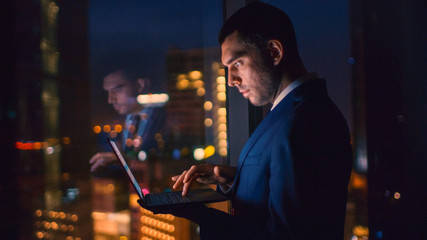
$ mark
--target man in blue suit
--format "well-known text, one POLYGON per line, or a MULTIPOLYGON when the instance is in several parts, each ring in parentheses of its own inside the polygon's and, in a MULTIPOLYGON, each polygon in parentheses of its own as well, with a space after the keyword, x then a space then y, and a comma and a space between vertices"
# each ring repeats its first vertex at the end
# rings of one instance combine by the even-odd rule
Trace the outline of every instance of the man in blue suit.
MULTIPOLYGON (((125 154, 127 160, 137 160, 137 153, 142 150, 147 152, 156 147, 155 134, 161 130, 165 117, 165 111, 164 104, 140 104, 137 100, 138 94, 147 93, 153 90, 149 88, 151 81, 147 78, 141 78, 136 68, 121 68, 115 69, 107 74, 103 80, 103 87, 108 95, 108 103, 112 105, 118 114, 125 117, 122 131, 116 134, 118 145, 125 154)), ((103 149, 90 158, 91 170, 95 176, 100 176, 122 173, 120 167, 117 163, 116 157, 107 144, 106 141, 107 134, 101 134, 99 138, 103 145, 103 149)))
POLYGON ((298 51, 292 23, 286 14, 277 8, 259 2, 255 2, 239 10, 225 23, 219 35, 223 63, 228 69, 228 83, 230 87, 236 87, 253 105, 260 106, 272 103, 271 110, 248 140, 240 155, 237 168, 204 164, 193 166, 178 176, 172 177, 175 182, 174 188, 183 187, 183 195, 186 195, 193 181, 218 184, 218 191, 230 197, 233 207, 233 214, 228 214, 200 205, 177 209, 172 208, 164 211, 192 220, 200 225, 201 239, 343 239, 343 234, 348 182, 351 170, 352 158, 349 131, 345 120, 340 112, 328 96, 324 80, 317 77, 315 73, 308 73, 301 60, 298 51))

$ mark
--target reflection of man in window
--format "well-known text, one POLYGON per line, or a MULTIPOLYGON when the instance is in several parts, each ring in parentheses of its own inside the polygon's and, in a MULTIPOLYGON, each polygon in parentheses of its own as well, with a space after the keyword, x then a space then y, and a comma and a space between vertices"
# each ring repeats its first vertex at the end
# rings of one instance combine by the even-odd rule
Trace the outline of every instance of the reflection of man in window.
MULTIPOLYGON (((149 83, 147 79, 139 77, 133 71, 125 69, 119 69, 108 74, 104 77, 103 86, 104 90, 108 92, 108 101, 120 115, 125 115, 125 120, 121 134, 117 136, 116 140, 122 151, 125 151, 127 157, 133 159, 144 157, 150 149, 155 148, 156 144, 154 136, 158 131, 163 123, 164 111, 162 107, 151 105, 143 105, 138 103, 137 96, 147 91, 149 83), (144 151, 141 155, 139 151, 144 151)), ((111 152, 98 152, 90 159, 91 171, 95 172, 108 165, 117 161, 115 155, 111 152)))

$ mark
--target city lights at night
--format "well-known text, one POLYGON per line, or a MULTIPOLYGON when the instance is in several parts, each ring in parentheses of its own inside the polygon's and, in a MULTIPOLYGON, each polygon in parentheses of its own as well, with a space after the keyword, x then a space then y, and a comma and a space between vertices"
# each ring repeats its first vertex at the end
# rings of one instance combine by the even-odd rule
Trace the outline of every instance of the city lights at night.
POLYGON ((71 143, 71 139, 68 137, 64 137, 61 139, 48 139, 45 141, 19 141, 15 142, 15 148, 21 150, 37 150, 46 149, 53 145, 56 145, 62 143, 63 145, 67 145, 71 143))
POLYGON ((144 94, 138 95, 137 100, 139 104, 147 105, 164 104, 168 102, 169 98, 169 96, 165 93, 161 93, 163 94, 144 94))
MULTIPOLYGON (((224 43, 218 43, 218 35, 223 25, 236 10, 254 1, 210 1, 188 0, 180 1, 116 0, 108 1, 90 0, 74 1, 42 0, 41 1, 5 2, 2 64, 5 68, 1 103, 4 155, 0 176, 2 239, 79 240, 187 240, 200 239, 203 226, 189 220, 169 214, 156 214, 140 206, 139 197, 124 173, 106 138, 115 141, 143 193, 149 194, 175 191, 173 178, 194 165, 212 166, 221 165, 238 179, 239 184, 226 180, 234 195, 231 200, 205 205, 234 216, 242 213, 235 210, 249 202, 239 202, 245 193, 260 192, 260 186, 242 187, 245 180, 261 183, 260 176, 251 172, 259 163, 270 177, 283 168, 266 167, 268 161, 263 160, 278 138, 272 138, 260 149, 244 158, 260 158, 258 162, 241 161, 248 142, 259 144, 257 126, 264 126, 262 135, 272 129, 291 128, 299 124, 283 124, 285 118, 270 124, 258 125, 264 120, 277 116, 270 104, 281 95, 277 89, 267 106, 256 107, 241 94, 248 87, 247 97, 257 93, 249 85, 254 76, 245 73, 278 70, 282 65, 267 66, 255 61, 259 68, 246 62, 236 73, 227 60, 224 43), (232 86, 235 79, 242 81, 237 88, 232 86)), ((316 74, 327 85, 327 93, 338 109, 323 111, 308 121, 311 125, 302 128, 310 138, 293 132, 288 134, 297 140, 285 146, 288 152, 272 150, 270 156, 303 158, 311 154, 314 160, 300 174, 281 174, 267 188, 268 194, 275 193, 272 188, 281 181, 297 180, 305 187, 316 187, 307 193, 312 212, 319 210, 328 213, 334 210, 321 205, 322 200, 335 197, 339 191, 327 184, 327 178, 340 176, 334 169, 342 163, 338 158, 332 167, 312 151, 301 151, 311 139, 330 146, 319 150, 337 149, 340 145, 328 138, 340 132, 340 125, 325 121, 328 111, 340 111, 349 134, 348 157, 348 185, 343 185, 343 226, 344 240, 426 239, 422 215, 424 190, 425 136, 426 90, 423 32, 426 15, 420 0, 392 1, 385 4, 369 1, 299 1, 261 0, 286 12, 292 21, 298 45, 298 54, 307 72, 316 74), (323 174, 310 182, 298 178, 304 175, 323 174), (319 123, 333 130, 317 129, 319 123), (294 142, 299 151, 292 151, 294 142), (312 171, 306 170, 313 166, 319 167, 312 171)), ((288 75, 287 70, 276 75, 287 83, 305 84, 306 79, 288 75)), ((191 188, 209 188, 222 192, 224 183, 206 185, 198 178, 191 188)), ((264 229, 266 220, 253 223, 248 231, 264 229)), ((293 108, 312 101, 303 97, 288 106, 293 108)), ((248 48, 253 55, 246 56, 244 51, 236 58, 251 59, 259 55, 248 48)), ((291 171, 307 163, 295 161, 289 164, 291 171)), ((307 109, 300 108, 298 112, 285 120, 296 118, 307 109)), ((249 210, 250 214, 266 206, 259 204, 249 210)), ((274 195, 267 204, 277 203, 274 195)), ((234 229, 225 229, 224 233, 233 233, 234 229)), ((245 42, 244 47, 252 46, 253 42, 245 42)), ((309 221, 317 221, 311 215, 309 221)))

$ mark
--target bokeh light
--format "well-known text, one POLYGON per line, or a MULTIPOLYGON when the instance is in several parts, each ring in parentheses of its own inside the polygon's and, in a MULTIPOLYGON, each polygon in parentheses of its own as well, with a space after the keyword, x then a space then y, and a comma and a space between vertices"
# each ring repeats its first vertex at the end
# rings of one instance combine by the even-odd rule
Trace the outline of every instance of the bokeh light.
POLYGON ((205 152, 203 148, 196 148, 193 153, 193 155, 194 159, 198 161, 203 160, 205 156, 205 152))
POLYGON ((204 109, 207 111, 211 111, 213 107, 213 103, 210 101, 206 101, 204 104, 204 109))
POLYGON ((62 140, 63 144, 70 144, 71 143, 71 139, 68 137, 63 137, 62 140))
POLYGON ((123 128, 122 125, 118 124, 114 126, 114 131, 118 133, 122 132, 123 128))
POLYGON ((401 198, 401 194, 399 192, 395 192, 394 194, 394 198, 397 200, 401 198))
POLYGON ((42 144, 39 142, 34 142, 33 145, 33 149, 36 150, 40 150, 42 148, 42 144))
POLYGON ((217 95, 217 99, 220 101, 226 101, 226 94, 223 92, 218 92, 217 95))
POLYGON ((181 155, 181 151, 178 149, 174 149, 172 152, 172 156, 174 160, 176 160, 180 159, 181 155))
POLYGON ((46 153, 49 155, 53 154, 54 152, 54 148, 52 147, 47 147, 46 149, 46 153))
POLYGON ((193 71, 189 72, 188 76, 192 79, 194 80, 202 78, 202 73, 199 71, 193 71))
POLYGON ((111 131, 111 126, 109 125, 105 125, 104 124, 103 131, 107 133, 111 131))
POLYGON ((213 123, 213 120, 210 118, 206 118, 204 121, 204 125, 207 127, 212 127, 213 123))
POLYGON ((204 151, 204 156, 205 154, 204 158, 208 158, 214 155, 215 153, 215 147, 211 145, 210 145, 206 147, 204 151))
POLYGON ((224 76, 221 76, 217 77, 216 81, 218 85, 225 85, 226 81, 225 77, 224 76))
POLYGON ((198 88, 202 88, 204 86, 204 82, 201 80, 196 80, 196 82, 195 80, 193 84, 194 86, 194 87, 198 88))
POLYGON ((218 111, 218 115, 222 115, 225 116, 227 112, 226 108, 219 108, 218 111))
POLYGON ((205 95, 206 91, 204 88, 198 88, 197 91, 197 96, 201 97, 205 95))
POLYGON ((144 151, 140 151, 138 154, 138 159, 141 161, 145 161, 147 158, 147 153, 144 151))

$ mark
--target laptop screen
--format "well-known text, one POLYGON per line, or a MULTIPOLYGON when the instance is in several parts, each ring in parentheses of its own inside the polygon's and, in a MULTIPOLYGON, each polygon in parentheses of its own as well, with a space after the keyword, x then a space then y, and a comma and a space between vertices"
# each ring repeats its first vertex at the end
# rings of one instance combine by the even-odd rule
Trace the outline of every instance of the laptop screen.
POLYGON ((118 159, 123 167, 131 182, 138 195, 142 200, 143 198, 143 193, 137 181, 131 171, 129 167, 121 153, 116 144, 112 139, 108 138, 107 139, 108 143, 109 143, 118 159))

